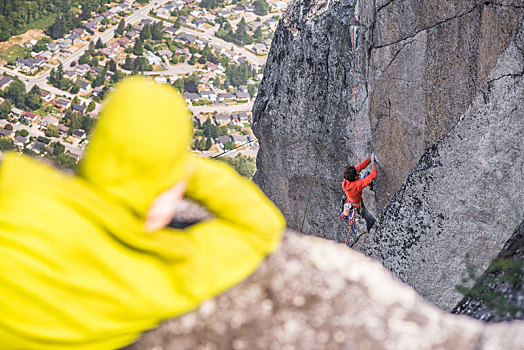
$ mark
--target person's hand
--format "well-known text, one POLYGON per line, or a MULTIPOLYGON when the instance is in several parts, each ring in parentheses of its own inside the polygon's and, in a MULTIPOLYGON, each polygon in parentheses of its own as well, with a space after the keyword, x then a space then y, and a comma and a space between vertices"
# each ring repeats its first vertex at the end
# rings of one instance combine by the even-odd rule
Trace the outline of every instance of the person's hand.
POLYGON ((370 159, 371 157, 371 162, 372 170, 376 170, 375 159, 375 155, 373 152, 371 156, 370 159))
POLYGON ((152 232, 168 225, 174 217, 178 205, 184 196, 188 181, 182 180, 156 197, 146 215, 145 226, 145 231, 152 232))

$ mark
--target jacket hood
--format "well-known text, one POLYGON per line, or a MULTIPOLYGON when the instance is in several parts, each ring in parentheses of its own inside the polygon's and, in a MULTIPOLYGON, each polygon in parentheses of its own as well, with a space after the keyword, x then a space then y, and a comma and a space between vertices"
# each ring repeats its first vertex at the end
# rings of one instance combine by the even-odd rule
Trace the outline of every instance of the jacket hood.
POLYGON ((176 90, 168 85, 162 85, 143 78, 132 78, 123 80, 108 98, 92 137, 86 155, 79 168, 79 176, 111 195, 136 212, 139 216, 144 217, 154 198, 161 192, 175 184, 184 174, 189 157, 192 130, 191 115, 184 100, 176 90))

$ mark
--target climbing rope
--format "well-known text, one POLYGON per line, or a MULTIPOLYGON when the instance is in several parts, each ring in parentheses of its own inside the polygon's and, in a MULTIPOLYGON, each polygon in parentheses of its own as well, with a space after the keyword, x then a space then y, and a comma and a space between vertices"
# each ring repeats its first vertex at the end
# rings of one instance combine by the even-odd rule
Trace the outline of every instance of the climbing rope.
POLYGON ((247 142, 242 144, 234 147, 234 148, 223 152, 219 154, 212 157, 210 157, 210 159, 214 159, 223 157, 226 154, 244 146, 245 145, 255 142, 253 141, 249 141, 247 142))
POLYGON ((356 152, 357 164, 360 164, 359 159, 358 138, 357 117, 356 91, 355 74, 355 14, 353 17, 352 39, 352 43, 353 65, 353 86, 354 108, 355 124, 356 146, 356 152))
MULTIPOLYGON (((315 181, 317 174, 319 160, 321 152, 323 147, 327 125, 328 118, 331 112, 332 103, 340 70, 342 59, 344 55, 346 43, 347 36, 350 28, 351 21, 348 22, 342 45, 342 51, 338 62, 337 69, 329 102, 328 109, 324 122, 321 139, 320 146, 316 156, 314 173, 311 182, 305 209, 300 229, 300 233, 302 233, 311 197, 312 191, 315 181)), ((355 10, 356 4, 356 0, 353 10, 353 23, 354 25, 355 10)), ((353 60, 353 80, 355 83, 354 72, 354 57, 353 60)), ((355 99, 356 102, 356 96, 355 99)), ((356 113, 356 107, 355 110, 356 113)))

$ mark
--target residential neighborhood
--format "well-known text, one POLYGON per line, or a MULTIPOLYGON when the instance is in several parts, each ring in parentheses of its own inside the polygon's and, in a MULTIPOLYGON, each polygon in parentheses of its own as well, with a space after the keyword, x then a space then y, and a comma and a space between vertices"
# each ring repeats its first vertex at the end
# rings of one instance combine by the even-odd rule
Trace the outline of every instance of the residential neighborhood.
POLYGON ((251 110, 263 73, 264 65, 279 18, 287 6, 286 2, 257 0, 243 5, 239 2, 226 0, 221 5, 209 0, 164 0, 148 1, 123 0, 91 9, 76 9, 81 15, 70 15, 70 28, 64 27, 65 20, 58 16, 46 30, 36 31, 34 35, 23 42, 12 45, 3 53, 0 45, 0 150, 15 150, 35 156, 52 158, 66 167, 74 168, 88 146, 90 133, 104 104, 104 98, 117 82, 128 75, 145 75, 161 84, 171 84, 184 98, 193 114, 194 136, 193 153, 208 157, 225 156, 236 157, 240 154, 253 162, 259 147, 251 129, 251 110), (8 56, 7 52, 22 51, 20 57, 8 56))

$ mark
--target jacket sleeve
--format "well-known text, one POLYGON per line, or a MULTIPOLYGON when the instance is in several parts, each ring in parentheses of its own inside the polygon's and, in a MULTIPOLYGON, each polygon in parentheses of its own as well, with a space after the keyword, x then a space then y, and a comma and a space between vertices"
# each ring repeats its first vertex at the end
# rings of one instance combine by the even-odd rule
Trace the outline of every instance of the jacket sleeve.
POLYGON ((182 232, 191 243, 189 247, 193 250, 192 254, 187 254, 180 270, 185 290, 193 297, 195 302, 211 296, 233 285, 249 275, 259 264, 264 256, 276 250, 281 239, 285 224, 284 218, 278 209, 253 182, 239 175, 227 164, 217 161, 194 157, 194 170, 188 184, 186 195, 203 205, 213 214, 215 218, 193 225, 182 232))
POLYGON ((370 160, 366 158, 364 161, 357 166, 356 167, 356 168, 359 173, 364 169, 370 164, 370 160))
POLYGON ((369 175, 362 179, 357 182, 360 189, 362 189, 370 184, 377 176, 377 172, 374 168, 370 173, 369 175))

